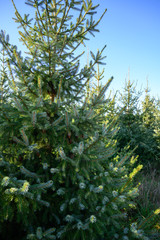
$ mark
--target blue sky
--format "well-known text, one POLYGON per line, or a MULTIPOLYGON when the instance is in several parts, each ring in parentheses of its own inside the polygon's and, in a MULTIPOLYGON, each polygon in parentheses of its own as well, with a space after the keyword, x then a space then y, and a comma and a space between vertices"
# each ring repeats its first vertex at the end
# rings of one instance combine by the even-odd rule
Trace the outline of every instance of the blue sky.
MULTIPOLYGON (((86 54, 84 59, 87 63, 87 49, 91 50, 95 53, 98 48, 101 49, 104 45, 108 45, 104 52, 107 57, 105 60, 106 65, 105 68, 105 76, 103 81, 106 82, 112 75, 114 79, 110 89, 114 90, 122 90, 126 79, 128 78, 128 69, 130 69, 130 80, 137 82, 137 89, 143 88, 142 90, 146 87, 147 79, 148 78, 151 94, 156 97, 160 96, 160 0, 92 0, 95 4, 99 3, 100 7, 98 9, 97 18, 101 15, 104 9, 107 8, 107 12, 99 25, 100 33, 97 33, 95 38, 91 37, 87 44, 86 54)), ((21 47, 17 41, 18 35, 17 26, 11 18, 14 17, 14 9, 10 0, 0 0, 0 29, 6 30, 7 33, 9 33, 11 42, 21 47)), ((18 9, 22 14, 31 11, 33 14, 33 9, 25 5, 23 0, 15 0, 18 9)))

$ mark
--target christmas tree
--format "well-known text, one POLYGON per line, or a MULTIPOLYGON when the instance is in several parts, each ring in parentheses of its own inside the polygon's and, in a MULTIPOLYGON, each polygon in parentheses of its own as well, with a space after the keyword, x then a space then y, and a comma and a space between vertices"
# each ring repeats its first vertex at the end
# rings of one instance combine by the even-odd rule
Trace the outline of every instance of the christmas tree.
POLYGON ((142 119, 142 131, 143 141, 142 139, 143 144, 142 144, 144 156, 146 156, 145 158, 146 164, 147 162, 149 163, 151 167, 155 166, 155 169, 158 165, 159 159, 159 153, 158 146, 155 135, 156 121, 157 118, 156 117, 158 110, 158 106, 156 102, 156 99, 150 96, 148 87, 148 83, 147 82, 147 87, 145 90, 145 97, 143 101, 142 102, 142 115, 141 113, 142 119))
MULTIPOLYGON (((138 105, 141 92, 137 92, 136 88, 135 83, 130 81, 130 79, 127 79, 129 80, 125 82, 125 86, 122 93, 120 93, 119 104, 118 103, 119 112, 123 111, 122 112, 122 113, 119 117, 118 123, 119 127, 119 130, 117 136, 118 140, 118 144, 120 148, 124 148, 128 143, 133 151, 136 147, 140 147, 139 144, 141 140, 141 124, 140 111, 138 105)), ((137 149, 135 153, 139 155, 140 151, 139 150, 141 149, 137 149)))
POLYGON ((160 163, 160 151, 159 153, 160 145, 160 100, 157 100, 156 108, 154 114, 155 119, 154 124, 155 122, 154 129, 154 136, 156 140, 157 144, 157 151, 158 149, 157 153, 156 158, 157 156, 156 161, 157 159, 156 165, 157 163, 157 169, 159 169, 160 163))
POLYGON ((98 7, 90 0, 85 1, 79 0, 28 0, 27 4, 35 9, 35 17, 33 21, 28 14, 22 17, 13 2, 15 9, 15 20, 23 30, 19 31, 20 39, 29 51, 24 58, 16 46, 10 44, 8 35, 1 31, 0 39, 3 50, 3 67, 1 72, 0 135, 1 139, 0 148, 0 233, 1 239, 14 239, 18 240, 27 239, 63 239, 67 240, 92 239, 148 239, 140 228, 139 223, 132 223, 127 215, 127 210, 134 205, 133 199, 138 195, 138 186, 133 186, 133 177, 143 167, 140 165, 129 172, 128 165, 133 165, 136 160, 130 153, 118 154, 112 137, 115 132, 115 121, 107 123, 102 105, 107 103, 105 93, 111 83, 112 78, 94 94, 87 94, 87 84, 96 74, 95 65, 104 63, 102 55, 104 48, 96 53, 91 52, 92 59, 87 66, 80 68, 80 59, 84 52, 77 54, 77 49, 88 40, 88 34, 94 35, 94 32, 98 32, 97 26, 103 16, 96 22, 93 18, 98 7), (4 87, 6 81, 9 85, 9 90, 4 87))

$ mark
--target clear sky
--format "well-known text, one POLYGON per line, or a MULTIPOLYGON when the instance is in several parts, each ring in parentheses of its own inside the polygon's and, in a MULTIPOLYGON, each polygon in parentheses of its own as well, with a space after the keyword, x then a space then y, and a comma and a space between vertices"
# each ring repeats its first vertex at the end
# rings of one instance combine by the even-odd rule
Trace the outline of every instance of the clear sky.
MULTIPOLYGON (((105 77, 103 81, 105 81, 112 76, 115 77, 111 86, 111 90, 121 90, 127 78, 128 73, 128 69, 130 69, 130 80, 137 82, 137 89, 142 88, 142 91, 146 86, 146 80, 148 77, 149 87, 153 96, 160 97, 160 0, 92 0, 95 4, 99 3, 101 5, 98 9, 97 18, 101 15, 104 9, 107 8, 107 12, 99 25, 100 33, 97 33, 95 38, 91 37, 91 39, 87 44, 87 49, 91 50, 95 53, 98 48, 101 49, 104 45, 108 45, 104 52, 107 57, 105 60, 106 65, 105 68, 105 77)), ((11 42, 21 47, 19 43, 17 42, 18 36, 17 26, 12 19, 14 16, 14 9, 11 0, 0 0, 0 29, 6 30, 7 33, 9 33, 11 42)), ((24 4, 25 0, 14 0, 20 13, 26 13, 33 12, 32 8, 24 4)), ((87 63, 87 52, 86 54, 85 60, 87 63)))

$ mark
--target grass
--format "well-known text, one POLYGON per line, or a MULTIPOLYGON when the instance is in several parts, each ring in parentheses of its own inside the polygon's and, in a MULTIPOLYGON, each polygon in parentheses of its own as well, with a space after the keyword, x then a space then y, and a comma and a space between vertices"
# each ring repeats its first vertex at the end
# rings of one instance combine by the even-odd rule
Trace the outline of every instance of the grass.
POLYGON ((156 169, 152 170, 149 171, 151 172, 144 174, 146 173, 142 173, 140 176, 140 180, 141 184, 139 188, 139 194, 138 201, 141 206, 145 211, 147 213, 149 213, 149 209, 150 210, 154 208, 156 209, 160 207, 160 175, 158 175, 156 169))
POLYGON ((154 214, 156 209, 160 209, 160 175, 157 171, 156 169, 151 169, 144 173, 145 172, 143 172, 139 174, 139 178, 136 180, 142 183, 139 187, 139 195, 136 200, 137 208, 132 212, 131 213, 131 217, 136 220, 141 221, 140 226, 142 223, 143 227, 147 230, 150 239, 154 239, 156 240, 160 239, 160 213, 158 214, 154 214), (139 219, 141 218, 142 220, 139 219))

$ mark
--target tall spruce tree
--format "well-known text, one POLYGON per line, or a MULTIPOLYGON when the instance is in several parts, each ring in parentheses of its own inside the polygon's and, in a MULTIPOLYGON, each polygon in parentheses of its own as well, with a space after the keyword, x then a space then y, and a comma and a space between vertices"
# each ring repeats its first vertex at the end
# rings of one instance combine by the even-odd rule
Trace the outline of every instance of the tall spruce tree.
POLYGON ((156 156, 156 163, 158 171, 159 171, 160 167, 160 100, 157 100, 156 105, 156 109, 154 113, 155 120, 154 121, 155 125, 154 126, 154 136, 156 140, 157 146, 157 150, 159 150, 155 152, 157 153, 156 156))
POLYGON ((158 158, 159 152, 156 139, 154 133, 156 126, 155 116, 157 112, 157 106, 155 98, 151 98, 150 94, 149 93, 148 85, 147 83, 147 87, 145 90, 145 97, 143 101, 142 102, 142 115, 141 113, 142 119, 142 139, 141 143, 143 150, 143 155, 144 162, 149 163, 152 167, 154 166, 155 168, 158 163, 158 158))
MULTIPOLYGON (((116 119, 116 103, 115 101, 116 97, 116 93, 113 97, 112 94, 112 93, 110 90, 109 95, 107 92, 107 96, 104 95, 104 99, 106 96, 106 98, 105 102, 102 103, 100 107, 100 104, 97 111, 98 114, 98 111, 102 111, 103 110, 105 116, 105 122, 110 123, 114 120, 116 119)), ((98 95, 102 89, 103 87, 102 83, 101 83, 104 78, 104 67, 101 71, 101 69, 98 63, 97 66, 93 79, 92 77, 88 83, 87 88, 87 96, 93 98, 95 94, 98 95)), ((104 118, 102 122, 104 123, 104 118)))
POLYGON ((145 90, 145 97, 143 102, 142 100, 142 104, 143 120, 144 124, 146 128, 155 127, 153 126, 154 124, 154 113, 156 109, 155 103, 155 99, 150 97, 149 91, 148 84, 147 82, 147 86, 145 90))
POLYGON ((119 111, 122 111, 122 113, 119 117, 118 123, 119 129, 117 136, 118 140, 118 145, 120 149, 124 148, 128 143, 133 151, 135 148, 135 154, 139 156, 139 160, 144 164, 144 167, 148 168, 149 166, 156 167, 158 160, 159 151, 157 147, 157 142, 154 134, 155 130, 155 115, 157 111, 157 107, 156 100, 150 97, 148 86, 145 90, 145 96, 142 102, 140 100, 140 92, 136 91, 136 86, 129 80, 125 84, 124 91, 120 94, 119 105, 119 111))
MULTIPOLYGON (((138 92, 137 92, 136 88, 135 83, 130 81, 130 79, 127 79, 129 80, 125 82, 125 86, 124 87, 123 92, 120 93, 119 104, 118 108, 120 113, 122 110, 122 114, 119 117, 118 123, 119 127, 119 131, 117 135, 119 148, 121 149, 125 147, 125 146, 129 144, 132 150, 136 148, 138 146, 139 148, 139 144, 141 139, 141 133, 140 124, 141 126, 140 112, 138 107, 140 95, 142 93, 138 92)), ((140 151, 136 151, 137 154, 140 151)))
POLYGON ((128 154, 117 156, 115 148, 112 144, 111 136, 114 131, 114 124, 102 124, 102 120, 105 119, 104 111, 101 107, 106 101, 104 94, 112 80, 112 78, 96 93, 90 96, 86 94, 87 83, 95 73, 95 64, 101 64, 103 59, 102 55, 103 49, 95 54, 91 52, 92 59, 88 65, 80 69, 80 58, 83 53, 76 54, 79 46, 84 45, 88 35, 98 31, 97 26, 103 16, 97 21, 93 19, 98 5, 94 6, 91 0, 84 1, 80 0, 28 0, 27 4, 35 9, 35 19, 34 23, 28 14, 22 17, 13 2, 15 9, 15 20, 23 30, 19 31, 20 39, 28 50, 28 55, 24 58, 16 47, 9 42, 8 36, 1 32, 0 39, 7 58, 6 62, 8 69, 5 76, 9 84, 8 99, 3 98, 0 104, 0 134, 1 138, 0 147, 0 236, 1 240, 12 239, 20 240, 27 239, 63 239, 67 240, 92 239, 148 239, 140 228, 139 224, 131 223, 127 215, 127 210, 133 203, 133 199, 138 193, 138 186, 133 186, 133 177, 142 167, 138 166, 130 174, 126 165, 135 163, 135 159, 128 154))

